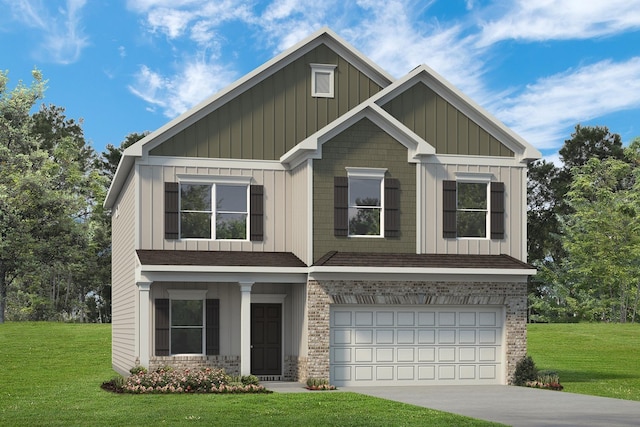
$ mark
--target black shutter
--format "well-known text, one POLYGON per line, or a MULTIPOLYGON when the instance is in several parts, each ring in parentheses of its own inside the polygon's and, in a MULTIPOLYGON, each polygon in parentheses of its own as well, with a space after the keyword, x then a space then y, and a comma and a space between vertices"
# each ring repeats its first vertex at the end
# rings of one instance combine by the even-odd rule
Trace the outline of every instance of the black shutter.
POLYGON ((384 202, 385 216, 384 233, 385 237, 400 237, 400 183, 398 179, 388 178, 385 181, 385 191, 384 202))
POLYGON ((456 213, 457 207, 457 186, 456 181, 443 181, 443 238, 457 238, 457 217, 456 213))
POLYGON ((334 177, 334 236, 348 236, 348 177, 334 177))
POLYGON ((206 355, 217 355, 220 353, 219 344, 219 299, 206 299, 206 355))
POLYGON ((165 182, 165 239, 179 239, 179 184, 172 182, 165 182))
POLYGON ((491 212, 490 210, 491 217, 491 239, 504 239, 505 229, 505 206, 504 197, 505 187, 503 182, 491 182, 491 212))
POLYGON ((250 228, 249 232, 251 241, 263 241, 264 237, 264 190, 262 185, 250 185, 250 228))
POLYGON ((170 330, 169 319, 170 299, 155 299, 155 356, 169 356, 169 336, 170 330))

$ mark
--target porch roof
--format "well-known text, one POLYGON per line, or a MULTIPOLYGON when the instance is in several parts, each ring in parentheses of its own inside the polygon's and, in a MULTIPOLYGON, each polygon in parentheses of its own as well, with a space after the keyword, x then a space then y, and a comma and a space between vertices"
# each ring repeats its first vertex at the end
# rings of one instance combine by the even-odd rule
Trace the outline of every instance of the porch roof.
POLYGON ((199 251, 177 250, 137 250, 137 255, 141 265, 190 266, 209 266, 213 267, 218 266, 247 267, 307 267, 304 263, 292 253, 288 252, 250 252, 228 251, 199 251))
POLYGON ((333 251, 326 254, 312 265, 316 267, 366 267, 401 268, 427 268, 450 269, 490 269, 511 270, 534 269, 534 267, 515 258, 504 254, 498 255, 472 255, 450 254, 421 254, 399 253, 371 253, 339 252, 333 251))

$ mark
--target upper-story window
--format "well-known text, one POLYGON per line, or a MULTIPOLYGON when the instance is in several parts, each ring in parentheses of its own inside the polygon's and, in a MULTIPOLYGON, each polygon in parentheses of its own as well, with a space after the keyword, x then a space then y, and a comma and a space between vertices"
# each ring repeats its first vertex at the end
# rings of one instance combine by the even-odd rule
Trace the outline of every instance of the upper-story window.
POLYGON ((181 238, 191 238, 227 240, 232 239, 247 240, 248 200, 248 185, 207 184, 180 184, 180 232, 181 238))
POLYGON ((334 78, 336 65, 326 64, 311 64, 311 95, 314 97, 321 97, 334 98, 334 78))
POLYGON ((505 183, 492 181, 492 174, 475 174, 458 172, 456 181, 443 181, 443 238, 480 238, 503 239, 505 235, 505 183))
POLYGON ((465 237, 486 238, 489 226, 488 203, 489 195, 487 183, 471 182, 457 182, 457 233, 458 237, 465 237))
POLYGON ((180 175, 177 182, 165 182, 165 239, 174 239, 243 240, 263 241, 264 234, 263 213, 263 185, 250 185, 252 178, 247 176, 210 176, 180 175))
POLYGON ((349 236, 359 236, 384 237, 384 175, 387 169, 347 168, 348 176, 349 203, 348 210, 349 236))

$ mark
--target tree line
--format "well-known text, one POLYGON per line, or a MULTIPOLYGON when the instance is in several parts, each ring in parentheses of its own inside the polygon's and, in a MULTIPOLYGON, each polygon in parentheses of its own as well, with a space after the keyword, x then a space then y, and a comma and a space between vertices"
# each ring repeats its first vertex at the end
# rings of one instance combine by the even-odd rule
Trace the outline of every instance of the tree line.
MULTIPOLYGON (((36 69, 30 85, 19 83, 9 91, 7 73, 0 72, 0 320, 54 320, 88 322, 111 322, 111 217, 101 206, 124 149, 144 137, 147 133, 131 133, 117 146, 109 144, 103 153, 97 153, 85 139, 81 122, 66 117, 64 107, 41 104, 47 83, 36 69)), ((638 322, 640 298, 640 137, 624 148, 620 136, 604 127, 578 126, 559 152, 562 166, 543 160, 528 165, 528 261, 539 270, 529 282, 529 320, 536 322, 598 321, 638 322)))

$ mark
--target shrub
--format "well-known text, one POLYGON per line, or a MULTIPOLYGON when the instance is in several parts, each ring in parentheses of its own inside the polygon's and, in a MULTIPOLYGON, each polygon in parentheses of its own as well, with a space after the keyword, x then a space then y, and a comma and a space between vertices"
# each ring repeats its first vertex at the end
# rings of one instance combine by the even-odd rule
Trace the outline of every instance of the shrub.
POLYGON ((147 369, 143 366, 136 366, 132 368, 131 368, 129 372, 132 374, 130 375, 137 375, 141 373, 147 374, 147 369))
POLYGON ((526 386, 529 381, 535 381, 538 375, 538 371, 533 360, 530 356, 526 356, 519 361, 516 366, 514 380, 514 384, 517 386, 526 386))
POLYGON ((309 377, 306 382, 307 386, 307 389, 314 390, 334 390, 337 388, 330 384, 328 379, 324 378, 317 378, 309 377))
POLYGON ((106 381, 101 384, 101 388, 105 390, 110 391, 117 393, 124 393, 124 387, 126 380, 123 376, 117 375, 119 376, 113 377, 110 381, 106 381))
POLYGON ((142 369, 137 369, 136 373, 125 379, 120 392, 139 394, 148 393, 271 393, 264 386, 257 384, 232 383, 232 378, 221 369, 214 369, 208 368, 196 371, 186 370, 175 370, 171 368, 166 370, 160 369, 150 373, 142 369))
POLYGON ((539 388, 557 390, 563 390, 563 386, 560 384, 559 377, 558 373, 554 371, 546 370, 539 372, 535 380, 526 382, 526 386, 535 388, 539 388))

